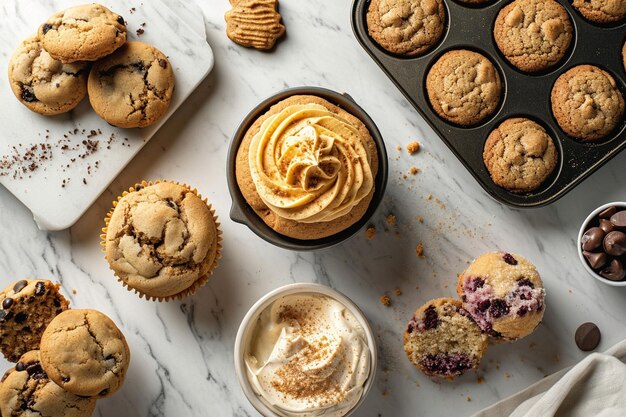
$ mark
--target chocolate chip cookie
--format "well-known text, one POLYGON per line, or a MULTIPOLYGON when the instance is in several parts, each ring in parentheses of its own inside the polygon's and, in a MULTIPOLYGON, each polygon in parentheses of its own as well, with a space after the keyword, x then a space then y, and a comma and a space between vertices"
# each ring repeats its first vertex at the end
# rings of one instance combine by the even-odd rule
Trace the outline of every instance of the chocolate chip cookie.
POLYGON ((500 11, 496 19, 494 29, 494 36, 498 47, 502 53, 511 64, 523 71, 532 72, 544 70, 558 63, 563 57, 571 43, 573 34, 573 28, 568 15, 564 7, 554 0, 515 0, 500 11))
POLYGON ((419 56, 431 49, 440 39, 444 31, 446 20, 445 7, 442 0, 372 0, 367 10, 367 23, 369 35, 382 47, 393 54, 409 56, 419 56))
POLYGON ((429 376, 454 377, 472 369, 477 369, 482 358, 487 349, 487 336, 483 334, 477 324, 463 312, 461 300, 449 298, 440 298, 428 302, 417 310, 410 321, 404 334, 404 349, 408 358, 416 367, 429 376))
POLYGON ((50 380, 41 366, 39 351, 35 350, 26 353, 19 360, 15 367, 6 372, 0 385, 0 415, 10 417, 33 417, 37 416, 54 417, 87 417, 91 416, 96 406, 96 399, 80 397, 66 391, 50 380))
POLYGON ((622 0, 573 0, 572 5, 574 7, 587 19, 593 22, 603 24, 617 22, 623 19, 626 15, 626 1, 622 0))
POLYGON ((42 46, 41 42, 34 36, 24 41, 16 50, 10 60, 8 73, 11 88, 17 99, 28 108, 37 113, 48 116, 60 114, 70 111, 82 101, 87 93, 87 83, 88 71, 86 63, 75 63, 65 64, 53 58, 42 46))
POLYGON ((225 20, 227 24, 226 29, 227 36, 234 42, 245 47, 252 47, 257 49, 266 50, 272 49, 277 40, 285 34, 285 28, 281 21, 281 15, 277 12, 278 0, 231 0, 232 9, 225 14, 225 20))
POLYGON ((103 398, 111 395, 122 386, 130 360, 130 352, 125 337, 112 320, 104 314, 94 310, 67 310, 56 317, 50 324, 42 336, 40 352, 42 368, 51 380, 68 392, 84 397, 92 397, 103 398))
POLYGON ((39 27, 38 34, 44 47, 52 57, 65 63, 80 61, 94 61, 110 54, 126 42, 126 26, 123 18, 100 4, 89 4, 72 7, 54 14, 43 24, 39 27))
POLYGON ((88 83, 89 98, 94 111, 101 117, 112 125, 124 128, 146 127, 153 124, 163 117, 170 105, 174 87, 174 75, 172 67, 166 56, 153 46, 139 42, 128 42, 113 54, 95 63, 90 72, 88 83))
POLYGON ((169 182, 159 182, 155 184, 145 183, 134 187, 117 201, 107 224, 104 240, 106 258, 112 270, 124 285, 149 299, 166 300, 183 297, 192 294, 202 285, 206 283, 210 274, 216 266, 221 252, 221 237, 213 210, 196 192, 187 186, 169 182))
POLYGON ((483 159, 494 183, 512 192, 527 192, 537 189, 545 180, 555 168, 558 158, 557 151, 553 141, 542 126, 531 120, 524 118, 514 118, 506 120, 491 132, 484 146, 483 159))
POLYGON ((445 120, 464 126, 475 125, 494 113, 500 103, 501 95, 501 83, 499 73, 489 59, 478 53, 467 50, 454 50, 443 54, 431 68, 427 75, 426 86, 429 100, 436 113, 445 120))
POLYGON ((551 93, 551 104, 553 113, 560 127, 569 135, 575 138, 588 141, 597 140, 607 136, 617 128, 622 121, 625 103, 621 92, 618 87, 614 78, 607 72, 597 67, 589 65, 579 65, 567 71, 556 80, 551 93))
POLYGON ((12 362, 18 361, 19 357, 29 351, 38 349, 42 333, 55 316, 68 309, 69 303, 59 292, 60 284, 55 284, 47 280, 18 280, 0 292, 0 348, 7 359, 12 362))

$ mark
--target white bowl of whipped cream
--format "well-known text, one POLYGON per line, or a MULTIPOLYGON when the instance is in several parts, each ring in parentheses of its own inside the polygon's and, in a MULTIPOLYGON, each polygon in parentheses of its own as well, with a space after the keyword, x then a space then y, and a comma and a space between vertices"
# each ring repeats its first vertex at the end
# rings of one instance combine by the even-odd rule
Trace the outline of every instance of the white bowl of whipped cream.
POLYGON ((374 336, 366 317, 350 299, 337 291, 324 285, 311 283, 297 283, 284 286, 270 292, 254 304, 243 319, 236 336, 234 357, 237 376, 245 395, 257 411, 267 417, 342 417, 351 415, 365 399, 374 382, 377 365, 377 350, 374 336))

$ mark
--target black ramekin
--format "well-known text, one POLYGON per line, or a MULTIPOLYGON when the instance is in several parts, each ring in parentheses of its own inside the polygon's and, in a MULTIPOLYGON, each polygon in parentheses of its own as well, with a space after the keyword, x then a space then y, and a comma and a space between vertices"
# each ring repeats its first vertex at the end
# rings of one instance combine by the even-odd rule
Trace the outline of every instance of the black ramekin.
POLYGON ((296 251, 311 251, 330 247, 338 244, 348 239, 367 224, 377 209, 383 197, 387 183, 388 175, 388 163, 385 145, 382 137, 376 125, 366 112, 346 93, 342 94, 327 89, 316 87, 298 87, 284 90, 266 99, 254 108, 241 122, 231 141, 228 153, 227 172, 228 185, 232 200, 230 218, 234 221, 245 225, 261 238, 274 245, 283 248, 296 251), (247 131, 256 120, 269 110, 271 106, 293 95, 311 95, 320 97, 338 106, 361 120, 367 128, 373 139, 377 148, 379 165, 375 181, 374 195, 364 216, 351 226, 335 235, 315 240, 305 240, 295 239, 278 233, 268 226, 264 222, 247 203, 239 188, 236 178, 236 156, 240 145, 247 131))

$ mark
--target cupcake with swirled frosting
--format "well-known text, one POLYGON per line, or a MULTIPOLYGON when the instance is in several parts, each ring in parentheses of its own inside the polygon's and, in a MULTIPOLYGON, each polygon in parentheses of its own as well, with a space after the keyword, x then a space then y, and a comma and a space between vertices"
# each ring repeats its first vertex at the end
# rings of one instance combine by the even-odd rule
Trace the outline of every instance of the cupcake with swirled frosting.
POLYGON ((246 133, 237 153, 236 166, 237 183, 246 201, 268 226, 282 235, 303 240, 312 240, 331 236, 348 228, 362 218, 366 212, 373 197, 378 166, 378 154, 373 138, 361 120, 346 111, 319 97, 307 95, 295 95, 277 103, 255 121, 246 133))

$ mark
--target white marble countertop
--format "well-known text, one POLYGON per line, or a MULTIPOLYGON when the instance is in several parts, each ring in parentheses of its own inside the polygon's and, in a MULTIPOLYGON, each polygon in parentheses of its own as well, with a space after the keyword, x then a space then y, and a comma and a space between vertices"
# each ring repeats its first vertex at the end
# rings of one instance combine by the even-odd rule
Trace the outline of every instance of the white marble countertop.
MULTIPOLYGON (((378 378, 373 391, 356 416, 465 416, 519 390, 543 377, 584 357, 572 341, 575 328, 584 321, 595 321, 604 334, 598 350, 606 349, 626 336, 625 304, 626 289, 607 287, 589 277, 577 259, 575 239, 580 223, 591 210, 604 202, 626 199, 625 151, 570 193, 550 207, 525 211, 512 210, 492 201, 371 60, 353 37, 349 22, 350 0, 315 2, 283 0, 280 8, 288 33, 273 54, 236 47, 225 35, 224 12, 230 7, 227 0, 201 1, 216 62, 215 70, 72 229, 63 232, 45 233, 38 230, 27 210, 4 189, 0 189, 0 286, 22 277, 43 277, 60 280, 74 307, 99 309, 112 317, 124 331, 134 355, 124 388, 113 397, 99 402, 96 416, 249 416, 257 414, 244 397, 235 378, 232 353, 236 330, 247 309, 267 291, 294 281, 327 283, 352 298, 367 314, 380 341, 378 378), (303 254, 293 253, 267 245, 245 227, 228 220, 230 201, 225 176, 225 160, 230 137, 245 114, 260 100, 284 88, 312 84, 350 93, 377 123, 387 143, 390 160, 390 178, 386 197, 374 221, 379 232, 371 242, 362 233, 333 250, 303 254), (193 297, 182 302, 157 304, 139 299, 114 280, 100 251, 99 232, 112 198, 139 179, 171 178, 194 185, 212 202, 223 221, 225 256, 209 283, 193 297), (516 343, 490 347, 480 370, 450 382, 433 382, 409 365, 402 348, 402 332, 414 309, 431 298, 453 294, 456 276, 474 256, 499 248, 525 255, 537 265, 547 286, 547 307, 544 322, 532 336, 516 343), (395 149, 419 138, 424 150, 413 156, 395 149), (413 164, 423 172, 403 180, 402 176, 413 164), (387 291, 394 305, 385 308, 378 299, 387 291), (423 242, 426 258, 415 256, 416 243, 423 242), (390 212, 397 217, 397 227, 388 226, 385 219, 390 212), (399 298, 393 292, 397 286, 404 292, 399 298), (423 225, 415 217, 424 216, 423 225)), ((1 361, 0 371, 10 365, 1 361)))

